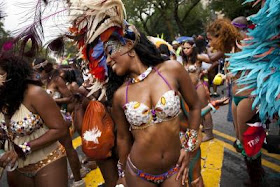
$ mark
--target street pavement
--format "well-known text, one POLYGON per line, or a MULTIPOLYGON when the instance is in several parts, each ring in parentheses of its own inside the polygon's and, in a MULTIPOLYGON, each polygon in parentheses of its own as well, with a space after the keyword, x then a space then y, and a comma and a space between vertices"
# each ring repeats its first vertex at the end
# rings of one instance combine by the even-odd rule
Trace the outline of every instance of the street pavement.
MULTIPOLYGON (((202 169, 202 174, 204 181, 206 187, 216 187, 220 186, 225 187, 242 187, 245 180, 248 179, 248 175, 246 171, 246 167, 242 156, 236 152, 232 145, 235 139, 234 136, 234 131, 232 123, 227 121, 228 106, 222 106, 216 113, 212 113, 213 120, 214 124, 214 134, 215 138, 212 140, 201 144, 202 156, 202 163, 201 161, 202 169)), ((263 152, 262 163, 266 173, 266 180, 265 187, 280 187, 280 155, 272 154, 268 153, 265 149, 263 152)), ((104 181, 99 169, 97 169, 92 171, 84 178, 88 187, 96 187, 104 182, 104 181)), ((80 137, 76 137, 73 141, 74 148, 77 148, 79 154, 81 154, 81 141, 80 137)), ((0 187, 7 187, 6 175, 3 175, 0 183, 0 187)), ((279 127, 273 126, 275 127, 271 127, 270 134, 277 134, 279 131, 279 127)), ((220 94, 222 92, 223 86, 219 90, 220 94)))
MULTIPOLYGON (((224 155, 223 156, 223 165, 221 171, 221 175, 220 186, 230 187, 243 186, 243 182, 248 179, 248 175, 246 170, 246 166, 242 155, 238 154, 233 147, 232 144, 235 140, 234 135, 235 134, 232 122, 228 122, 227 119, 228 106, 222 106, 216 113, 212 114, 214 123, 214 129, 215 139, 221 141, 222 145, 224 146, 223 151, 224 155)), ((270 187, 280 187, 280 155, 274 154, 269 154, 266 150, 262 150, 262 163, 266 173, 266 182, 263 186, 270 187)), ((275 126, 271 126, 269 133, 275 135, 279 132, 279 127, 275 126)), ((206 186, 214 186, 210 184, 208 185, 206 182, 206 186)))
MULTIPOLYGON (((248 177, 245 163, 242 155, 236 152, 232 145, 235 140, 235 133, 232 122, 227 122, 228 105, 227 105, 220 108, 216 113, 212 113, 213 120, 214 126, 214 133, 215 139, 206 144, 214 144, 220 148, 218 149, 213 149, 209 154, 214 154, 216 159, 215 161, 210 161, 210 165, 218 161, 216 160, 222 160, 222 165, 221 169, 214 168, 221 172, 219 182, 219 184, 213 183, 211 175, 210 177, 212 168, 203 168, 202 171, 206 187, 213 187, 217 186, 228 187, 237 187, 244 186, 243 183, 248 177), (218 154, 222 152, 224 154, 218 154)), ((262 163, 266 173, 266 182, 263 186, 270 187, 280 187, 280 155, 274 154, 269 154, 266 150, 262 150, 262 163)), ((271 126, 270 134, 276 135, 279 131, 279 126, 271 126)), ((217 91, 223 96, 224 87, 220 87, 217 91)), ((202 160, 204 159, 203 156, 203 147, 206 143, 202 143, 202 160)), ((215 176, 216 178, 219 176, 215 176)))

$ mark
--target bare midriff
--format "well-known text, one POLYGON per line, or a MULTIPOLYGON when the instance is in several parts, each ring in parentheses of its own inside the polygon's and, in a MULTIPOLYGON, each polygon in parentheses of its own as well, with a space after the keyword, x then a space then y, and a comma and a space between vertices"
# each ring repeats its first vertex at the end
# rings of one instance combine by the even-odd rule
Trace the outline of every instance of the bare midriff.
POLYGON ((173 119, 165 122, 155 124, 146 128, 142 130, 133 130, 132 132, 135 140, 130 153, 130 158, 133 164, 139 169, 145 172, 156 175, 161 174, 167 171, 176 165, 180 155, 181 144, 179 138, 179 118, 178 116, 173 119))

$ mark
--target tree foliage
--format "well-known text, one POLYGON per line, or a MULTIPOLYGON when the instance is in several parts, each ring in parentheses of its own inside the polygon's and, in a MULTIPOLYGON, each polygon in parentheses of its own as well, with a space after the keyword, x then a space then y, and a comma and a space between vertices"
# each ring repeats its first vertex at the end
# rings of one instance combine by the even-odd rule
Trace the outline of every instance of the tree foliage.
POLYGON ((230 19, 233 19, 239 16, 244 16, 246 17, 256 13, 259 10, 260 6, 252 7, 252 4, 246 3, 248 4, 241 4, 245 1, 243 0, 212 0, 210 4, 209 8, 215 11, 221 11, 227 17, 230 19))
POLYGON ((201 33, 204 27, 204 24, 209 16, 209 11, 203 9, 200 0, 149 0, 145 1, 133 0, 124 0, 125 5, 127 10, 128 20, 132 22, 142 31, 149 35, 164 34, 166 40, 173 40, 176 35, 189 35, 201 33))
POLYGON ((204 32, 205 27, 211 20, 216 18, 212 15, 217 11, 219 11, 223 14, 230 19, 240 16, 248 16, 256 13, 259 9, 259 7, 252 8, 251 4, 241 5, 245 0, 211 0, 209 6, 203 7, 200 0, 128 0, 123 0, 126 8, 129 22, 132 22, 139 29, 144 32, 148 35, 158 35, 164 34, 166 40, 172 41, 177 35, 181 35, 190 36, 194 34, 199 34, 204 32))

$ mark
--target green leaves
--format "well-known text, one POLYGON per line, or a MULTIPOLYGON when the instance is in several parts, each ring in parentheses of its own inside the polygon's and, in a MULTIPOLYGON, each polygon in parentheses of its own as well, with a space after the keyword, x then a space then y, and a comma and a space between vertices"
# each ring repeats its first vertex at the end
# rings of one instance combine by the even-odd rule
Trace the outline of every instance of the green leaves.
POLYGON ((158 34, 164 34, 166 40, 170 41, 174 39, 178 34, 183 35, 190 35, 202 33, 204 29, 204 24, 209 16, 209 11, 203 9, 200 0, 149 0, 145 1, 133 0, 123 0, 125 5, 128 17, 128 21, 136 25, 137 28, 144 32, 148 35, 156 36, 158 34))

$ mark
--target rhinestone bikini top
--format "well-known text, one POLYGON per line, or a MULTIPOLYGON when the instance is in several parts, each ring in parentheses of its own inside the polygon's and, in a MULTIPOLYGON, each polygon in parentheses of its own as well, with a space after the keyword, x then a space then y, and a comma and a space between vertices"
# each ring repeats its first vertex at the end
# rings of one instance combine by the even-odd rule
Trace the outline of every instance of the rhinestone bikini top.
POLYGON ((152 108, 151 108, 144 104, 136 101, 132 101, 128 102, 128 91, 129 81, 127 85, 126 96, 126 103, 123 107, 125 115, 127 120, 130 124, 131 125, 131 129, 144 129, 154 124, 159 123, 170 120, 179 115, 180 111, 181 111, 180 102, 180 98, 178 94, 171 87, 165 78, 160 74, 158 70, 154 68, 160 77, 163 79, 170 89, 170 90, 166 92, 161 96, 156 105, 152 108))
MULTIPOLYGON (((15 113, 12 117, 10 121, 10 125, 9 130, 14 136, 24 136, 32 134, 34 131, 42 127, 43 126, 43 122, 39 115, 35 114, 34 114, 27 109, 22 103, 20 107, 15 113)), ((0 114, 0 128, 8 132, 7 126, 5 123, 5 118, 3 114, 1 112, 0 114)))

